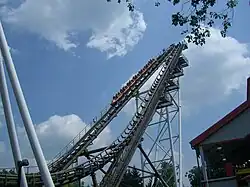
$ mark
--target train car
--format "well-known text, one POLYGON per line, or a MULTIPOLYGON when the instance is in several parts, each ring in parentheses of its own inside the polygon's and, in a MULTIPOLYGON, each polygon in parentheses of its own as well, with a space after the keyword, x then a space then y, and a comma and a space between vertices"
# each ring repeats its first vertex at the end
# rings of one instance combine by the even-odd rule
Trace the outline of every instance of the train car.
POLYGON ((172 44, 169 46, 170 48, 175 46, 175 44, 172 44))
POLYGON ((128 95, 130 90, 131 90, 131 86, 133 86, 137 80, 142 78, 141 75, 145 74, 148 70, 149 68, 153 67, 154 63, 156 59, 150 59, 146 65, 141 69, 140 70, 137 74, 133 76, 131 80, 127 82, 127 84, 123 87, 121 89, 118 93, 113 96, 113 101, 112 99, 111 106, 112 106, 116 105, 117 101, 118 101, 123 97, 124 93, 128 92, 128 95))
POLYGON ((155 63, 152 63, 156 60, 154 59, 150 59, 146 65, 137 73, 139 74, 134 75, 132 79, 129 81, 127 83, 124 87, 121 88, 120 92, 118 92, 114 97, 113 95, 113 99, 111 103, 112 106, 116 105, 117 101, 121 100, 120 99, 124 94, 124 93, 128 92, 128 94, 131 87, 132 86, 133 86, 136 81, 139 77, 141 80, 141 75, 143 75, 146 71, 147 73, 147 70, 155 63))

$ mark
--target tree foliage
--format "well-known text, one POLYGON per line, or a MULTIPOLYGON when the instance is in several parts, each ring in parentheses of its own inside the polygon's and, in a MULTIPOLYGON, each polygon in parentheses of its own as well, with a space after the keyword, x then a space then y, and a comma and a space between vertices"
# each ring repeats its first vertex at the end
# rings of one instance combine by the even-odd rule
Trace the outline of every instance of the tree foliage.
POLYGON ((79 181, 75 181, 77 182, 70 183, 63 186, 64 187, 80 187, 84 185, 81 185, 83 184, 79 185, 79 181))
MULTIPOLYGON (((163 162, 161 165, 161 167, 159 171, 159 173, 162 177, 164 180, 165 181, 166 181, 169 187, 174 187, 175 185, 174 174, 174 170, 173 165, 167 162, 163 162)), ((156 185, 156 187, 163 187, 163 186, 159 181, 156 185)))
POLYGON ((136 187, 142 187, 142 179, 138 170, 137 171, 135 167, 131 168, 133 169, 127 169, 126 173, 125 173, 121 182, 121 185, 120 186, 124 187, 128 186, 131 187, 129 186, 136 187))
MULTIPOLYGON (((167 181, 168 186, 170 187, 174 187, 175 185, 173 165, 168 163, 169 162, 163 162, 161 165, 160 169, 158 171, 161 176, 166 183, 167 181)), ((151 187, 153 186, 153 182, 152 178, 151 178, 146 186, 147 187, 151 187)), ((162 183, 159 181, 161 180, 157 180, 155 187, 163 187, 162 183)))
POLYGON ((200 181, 202 177, 202 173, 200 169, 196 166, 195 165, 192 169, 187 172, 185 176, 187 177, 189 181, 191 186, 194 187, 200 187, 200 181))
POLYGON ((153 179, 151 177, 146 185, 146 187, 152 187, 153 183, 153 179))
MULTIPOLYGON (((197 45, 201 45, 205 44, 205 39, 210 36, 210 32, 209 28, 217 25, 221 25, 221 33, 222 37, 226 37, 227 32, 229 27, 231 27, 234 13, 234 8, 238 5, 238 0, 220 0, 220 4, 221 2, 225 3, 223 10, 217 10, 216 4, 218 4, 218 0, 202 0, 166 0, 174 6, 181 5, 180 11, 172 14, 172 25, 179 26, 183 28, 181 32, 182 35, 185 35, 186 40, 189 44, 191 42, 197 45)), ((126 0, 129 11, 134 11, 135 7, 131 0, 126 0)), ((161 3, 160 0, 155 0, 155 6, 160 6, 161 3)), ((119 4, 123 0, 117 0, 119 4)), ((109 2, 112 0, 106 0, 109 2)))

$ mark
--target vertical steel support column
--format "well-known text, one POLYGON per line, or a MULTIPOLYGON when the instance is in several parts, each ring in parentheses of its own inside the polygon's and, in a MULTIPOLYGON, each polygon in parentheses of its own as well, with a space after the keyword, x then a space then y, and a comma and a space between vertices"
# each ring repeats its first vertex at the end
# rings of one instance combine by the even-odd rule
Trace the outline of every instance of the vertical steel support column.
MULTIPOLYGON (((142 177, 142 187, 146 186, 143 184, 145 183, 144 178, 144 171, 143 173, 144 169, 144 161, 142 152, 140 152, 141 162, 141 167, 142 173, 141 171, 142 177)), ((135 99, 136 105, 136 112, 138 112, 139 104, 139 91, 137 91, 135 99)))
POLYGON ((97 179, 96 178, 96 174, 94 173, 92 173, 91 176, 93 184, 93 187, 98 187, 97 179))
POLYGON ((142 178, 142 187, 144 187, 144 171, 143 173, 144 169, 144 161, 142 153, 140 153, 141 159, 141 168, 142 172, 141 170, 142 178))
POLYGON ((1 50, 7 69, 10 79, 14 92, 17 102, 23 121, 31 146, 42 177, 45 186, 48 187, 54 187, 54 185, 45 159, 38 139, 33 124, 23 93, 18 79, 12 59, 10 54, 8 45, 5 36, 2 25, 1 21, 0 24, 0 44, 1 50))
MULTIPOLYGON (((158 152, 159 154, 158 145, 159 141, 162 128, 161 122, 162 124, 163 109, 160 109, 159 126, 158 124, 157 134, 158 136, 156 139, 154 143, 155 145, 155 161, 159 160, 158 159, 158 152)), ((155 162, 155 167, 157 167, 157 162, 155 162)))
MULTIPOLYGON (((10 141, 12 151, 15 165, 17 172, 19 169, 17 162, 22 160, 21 155, 20 149, 18 141, 17 133, 16 132, 14 120, 10 102, 7 84, 5 77, 4 67, 3 62, 2 56, 0 54, 0 91, 3 105, 6 122, 7 127, 10 141)), ((21 186, 24 187, 28 187, 27 182, 25 175, 24 169, 22 167, 21 169, 21 186)))
POLYGON ((202 166, 203 176, 206 183, 206 187, 209 187, 208 179, 207 170, 206 162, 204 156, 204 154, 202 146, 199 146, 199 148, 201 159, 202 166))
MULTIPOLYGON (((92 181, 93 185, 93 187, 98 187, 97 179, 96 178, 96 174, 94 172, 90 174, 91 176, 92 181)), ((86 157, 89 161, 91 158, 90 159, 90 155, 87 151, 86 157)))
POLYGON ((174 178, 176 187, 177 187, 178 183, 177 182, 176 167, 174 152, 174 148, 173 141, 172 136, 173 138, 172 134, 172 130, 171 123, 169 117, 169 112, 167 107, 166 106, 167 116, 168 122, 168 126, 169 140, 171 153, 173 165, 174 171, 174 178))
POLYGON ((178 78, 178 83, 179 87, 178 92, 178 106, 179 104, 178 108, 179 112, 178 110, 178 125, 179 129, 178 127, 179 133, 178 133, 179 135, 179 187, 183 187, 183 175, 182 168, 183 170, 182 165, 182 129, 181 112, 181 101, 180 84, 180 78, 178 78))

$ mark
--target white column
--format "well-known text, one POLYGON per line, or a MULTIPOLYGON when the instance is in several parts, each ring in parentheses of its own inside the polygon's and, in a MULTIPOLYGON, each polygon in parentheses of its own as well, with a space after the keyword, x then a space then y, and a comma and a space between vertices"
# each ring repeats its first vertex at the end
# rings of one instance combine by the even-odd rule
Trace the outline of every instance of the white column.
MULTIPOLYGON (((19 144, 14 121, 9 95, 8 90, 7 84, 5 76, 3 61, 1 54, 0 56, 0 91, 3 105, 5 118, 11 146, 12 151, 15 164, 17 173, 19 168, 17 162, 22 160, 21 155, 19 144)), ((21 181, 20 183, 22 187, 28 187, 27 182, 25 175, 24 169, 22 167, 21 170, 21 181)))
POLYGON ((30 142, 32 150, 39 168, 43 182, 46 187, 54 187, 54 185, 44 156, 38 139, 35 130, 29 111, 25 100, 17 74, 9 51, 9 47, 7 43, 2 25, 1 20, 0 23, 0 44, 1 50, 6 66, 13 89, 17 102, 20 113, 27 133, 28 138, 30 142))
POLYGON ((206 162, 204 156, 204 154, 202 146, 199 146, 199 149, 201 157, 202 170, 205 182, 206 182, 206 187, 209 187, 208 179, 207 170, 206 162))
POLYGON ((179 88, 178 93, 178 106, 179 104, 178 109, 179 109, 178 116, 178 121, 179 137, 179 187, 183 187, 183 175, 182 168, 183 170, 182 163, 182 129, 181 112, 181 95, 180 90, 181 92, 180 87, 180 78, 178 78, 178 84, 179 88))

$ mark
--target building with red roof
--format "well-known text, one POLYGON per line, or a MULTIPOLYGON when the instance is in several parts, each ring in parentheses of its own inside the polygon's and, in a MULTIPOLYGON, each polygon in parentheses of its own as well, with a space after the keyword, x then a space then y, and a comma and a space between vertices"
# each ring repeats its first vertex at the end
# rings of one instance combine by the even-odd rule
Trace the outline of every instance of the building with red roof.
POLYGON ((201 169, 201 185, 207 187, 247 187, 249 182, 250 174, 250 76, 247 81, 247 99, 240 105, 217 122, 195 138, 190 142, 192 148, 196 151, 198 167, 201 169))

